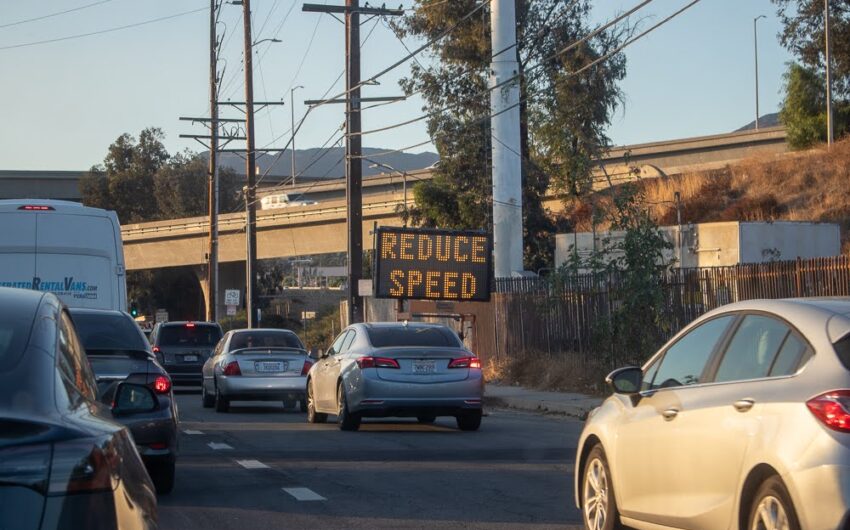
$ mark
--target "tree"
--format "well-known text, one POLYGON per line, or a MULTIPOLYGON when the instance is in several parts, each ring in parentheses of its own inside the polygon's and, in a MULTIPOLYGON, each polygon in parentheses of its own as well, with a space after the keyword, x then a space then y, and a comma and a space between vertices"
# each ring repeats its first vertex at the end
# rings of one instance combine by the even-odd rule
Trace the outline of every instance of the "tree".
MULTIPOLYGON (((168 162, 159 169, 154 178, 154 185, 159 217, 164 219, 208 215, 208 184, 209 168, 208 159, 202 155, 187 151, 170 158, 168 162)), ((231 168, 219 167, 219 211, 226 212, 235 210, 238 205, 238 199, 242 184, 242 180, 231 168)))
MULTIPOLYGON (((576 197, 590 189, 592 163, 610 144, 604 131, 622 98, 617 83, 625 76, 625 58, 621 53, 590 68, 590 64, 615 49, 622 41, 628 27, 604 31, 568 50, 564 49, 589 34, 590 0, 562 2, 556 0, 518 1, 517 50, 495 51, 517 55, 523 74, 519 81, 520 95, 525 266, 533 270, 551 262, 554 225, 540 201, 551 185, 576 197), (580 75, 573 73, 587 67, 580 75)), ((460 0, 443 3, 419 2, 398 27, 400 33, 430 40, 455 28, 432 46, 433 66, 413 65, 411 76, 401 84, 407 93, 420 92, 427 103, 423 110, 430 111, 427 127, 441 157, 431 182, 418 184, 413 192, 416 203, 411 220, 428 226, 457 227, 487 227, 491 225, 490 149, 492 140, 489 119, 488 69, 491 58, 489 15, 484 10, 467 19, 463 18, 479 4, 474 0, 460 0)))
POLYGON ((156 198, 154 194, 154 176, 170 157, 162 142, 164 135, 159 128, 147 128, 140 133, 138 142, 128 133, 123 134, 109 147, 107 155, 102 166, 95 166, 81 179, 80 188, 83 203, 92 206, 110 209, 117 212, 120 222, 129 223, 150 220, 157 216, 156 198))
MULTIPOLYGON (((788 70, 784 75, 784 87, 785 95, 780 112, 780 120, 786 126, 788 142, 792 149, 806 149, 819 142, 825 142, 827 138, 825 79, 821 74, 814 70, 795 63, 789 63, 788 70)), ((850 101, 838 101, 833 104, 834 135, 839 137, 845 132, 850 121, 850 101)))
MULTIPOLYGON (((783 46, 793 53, 804 66, 819 73, 823 72, 825 63, 824 0, 771 0, 777 7, 777 14, 785 27, 779 36, 783 46)), ((830 34, 834 97, 840 100, 850 99, 850 4, 845 0, 829 0, 830 12, 830 34)))

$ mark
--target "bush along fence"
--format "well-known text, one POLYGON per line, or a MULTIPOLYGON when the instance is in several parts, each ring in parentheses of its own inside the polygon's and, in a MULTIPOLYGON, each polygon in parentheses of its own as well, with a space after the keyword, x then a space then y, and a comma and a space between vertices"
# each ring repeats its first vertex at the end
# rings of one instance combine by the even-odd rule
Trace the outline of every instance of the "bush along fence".
POLYGON ((497 279, 494 300, 496 346, 494 356, 503 359, 536 354, 564 357, 566 362, 579 366, 588 365, 602 369, 641 363, 656 349, 690 322, 706 312, 732 302, 749 299, 824 296, 850 296, 850 257, 836 257, 696 269, 669 269, 658 274, 653 283, 653 291, 636 297, 626 274, 616 271, 592 274, 558 275, 547 278, 525 278, 497 279))

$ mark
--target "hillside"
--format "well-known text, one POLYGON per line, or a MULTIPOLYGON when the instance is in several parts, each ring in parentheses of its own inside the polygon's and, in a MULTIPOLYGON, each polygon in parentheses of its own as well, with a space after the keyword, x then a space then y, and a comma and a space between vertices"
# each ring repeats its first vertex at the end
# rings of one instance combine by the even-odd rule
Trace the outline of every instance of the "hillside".
MULTIPOLYGON (((673 203, 675 191, 681 192, 681 214, 683 223, 723 221, 753 221, 794 220, 838 223, 841 227, 843 252, 850 250, 850 156, 850 138, 835 144, 829 153, 824 146, 811 150, 767 157, 754 157, 720 170, 644 181, 642 185, 656 221, 662 225, 676 225, 676 208, 673 203)), ((570 221, 581 231, 591 231, 590 209, 586 206, 577 205, 567 209, 570 221)), ((604 211, 606 202, 610 203, 610 190, 598 194, 598 203, 604 211)), ((596 228, 602 231, 608 227, 603 223, 596 228)))

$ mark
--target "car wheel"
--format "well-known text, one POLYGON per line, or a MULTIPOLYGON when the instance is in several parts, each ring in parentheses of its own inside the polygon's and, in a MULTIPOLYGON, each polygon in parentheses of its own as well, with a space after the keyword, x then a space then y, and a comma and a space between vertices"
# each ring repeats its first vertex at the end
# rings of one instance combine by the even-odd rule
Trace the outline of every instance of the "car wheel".
POLYGON ((174 461, 169 463, 160 463, 152 465, 148 470, 155 487, 157 494, 169 494, 173 489, 175 477, 175 465, 174 461))
POLYGON ((482 410, 476 410, 462 413, 456 416, 457 425, 460 430, 467 431, 475 431, 479 429, 482 418, 482 410))
POLYGON ((313 397, 313 383, 311 379, 308 385, 307 390, 307 395, 305 401, 301 401, 303 405, 306 401, 306 406, 305 404, 307 415, 307 423, 324 423, 327 419, 327 414, 316 412, 315 407, 315 401, 313 397))
POLYGON ((604 451, 600 445, 595 445, 589 454, 584 469, 582 479, 582 511, 585 528, 589 530, 612 530, 621 528, 618 510, 616 504, 611 476, 604 451))
POLYGON ((338 408, 337 420, 340 429, 344 431, 356 431, 360 428, 361 419, 360 415, 352 413, 348 410, 346 394, 341 383, 338 386, 337 396, 338 408))
POLYGON ((229 410, 230 403, 228 399, 222 396, 220 390, 216 387, 214 402, 216 412, 227 413, 229 410))
POLYGON ((207 392, 206 387, 204 383, 202 383, 202 390, 201 395, 203 408, 212 408, 215 403, 215 397, 207 392))
POLYGON ((429 424, 434 423, 436 419, 436 415, 418 415, 416 420, 420 423, 425 424, 429 424))
POLYGON ((760 485, 750 508, 748 529, 753 530, 801 530, 789 493, 781 480, 778 476, 771 476, 760 485))

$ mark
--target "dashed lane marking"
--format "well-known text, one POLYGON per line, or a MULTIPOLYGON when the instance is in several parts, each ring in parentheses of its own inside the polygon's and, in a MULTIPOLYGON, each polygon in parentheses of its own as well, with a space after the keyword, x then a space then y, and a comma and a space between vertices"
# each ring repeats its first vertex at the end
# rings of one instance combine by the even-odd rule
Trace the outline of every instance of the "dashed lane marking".
POLYGON ((204 433, 202 431, 198 430, 183 430, 184 434, 189 435, 203 435, 204 433))
POLYGON ((236 460, 236 464, 237 463, 247 469, 268 469, 269 466, 257 460, 236 460))
POLYGON ((211 442, 207 444, 211 449, 216 450, 231 450, 234 448, 233 447, 225 443, 221 443, 211 442))
POLYGON ((323 501, 328 500, 308 488, 300 487, 295 488, 281 488, 287 493, 299 501, 323 501))

